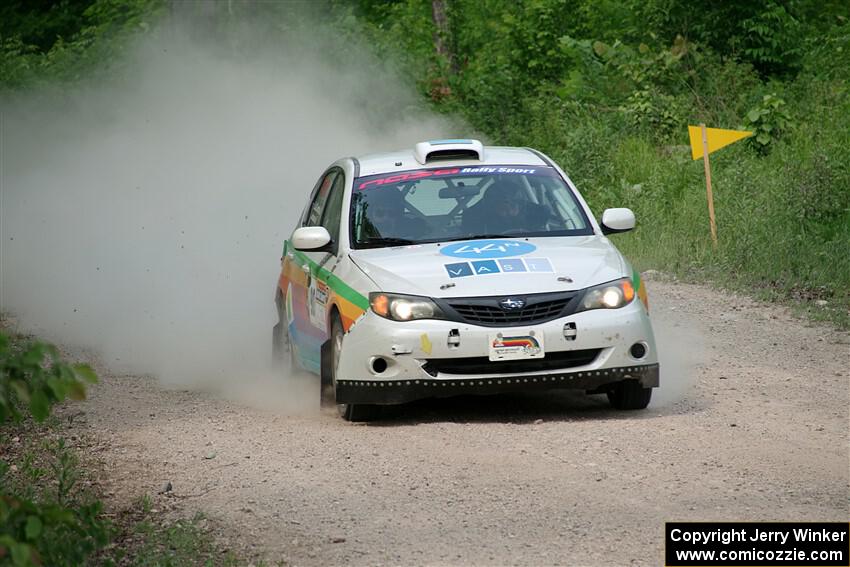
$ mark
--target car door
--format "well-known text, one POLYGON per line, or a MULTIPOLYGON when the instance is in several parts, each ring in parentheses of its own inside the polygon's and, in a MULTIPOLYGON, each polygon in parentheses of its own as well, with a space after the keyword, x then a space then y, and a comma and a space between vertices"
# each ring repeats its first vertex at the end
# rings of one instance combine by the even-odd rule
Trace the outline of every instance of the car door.
POLYGON ((341 169, 335 168, 326 173, 318 184, 311 203, 300 226, 324 226, 331 236, 331 249, 327 251, 298 251, 295 260, 303 274, 303 285, 293 289, 293 313, 295 332, 293 338, 300 364, 306 369, 315 372, 319 371, 321 345, 328 337, 327 311, 330 292, 327 283, 327 274, 333 271, 338 261, 337 255, 342 203, 344 190, 344 175, 341 169))

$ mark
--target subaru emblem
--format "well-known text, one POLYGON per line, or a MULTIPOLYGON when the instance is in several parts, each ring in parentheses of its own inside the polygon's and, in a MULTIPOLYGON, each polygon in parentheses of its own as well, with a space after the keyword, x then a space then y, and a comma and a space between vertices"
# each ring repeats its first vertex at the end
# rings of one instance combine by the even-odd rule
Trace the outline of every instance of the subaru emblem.
POLYGON ((526 301, 524 299, 514 298, 506 298, 498 302, 498 304, 502 309, 506 311, 510 311, 514 310, 521 309, 526 305, 526 301))

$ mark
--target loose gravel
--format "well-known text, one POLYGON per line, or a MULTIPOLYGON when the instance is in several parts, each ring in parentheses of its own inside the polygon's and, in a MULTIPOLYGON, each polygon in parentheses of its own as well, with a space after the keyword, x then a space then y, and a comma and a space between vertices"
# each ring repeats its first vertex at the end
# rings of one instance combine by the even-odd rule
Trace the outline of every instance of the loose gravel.
POLYGON ((785 309, 704 287, 650 280, 650 297, 662 355, 662 386, 647 411, 615 412, 604 397, 572 393, 464 398, 409 404, 374 424, 352 424, 318 411, 317 381, 283 380, 268 386, 276 396, 302 396, 304 411, 260 409, 210 393, 164 389, 151 377, 104 375, 95 388, 72 425, 94 441, 90 449, 104 465, 104 483, 110 507, 128 506, 146 492, 158 513, 178 517, 204 511, 212 520, 224 545, 256 560, 305 565, 662 565, 664 521, 848 520, 850 513, 848 455, 848 410, 850 406, 850 336, 797 319, 785 309))

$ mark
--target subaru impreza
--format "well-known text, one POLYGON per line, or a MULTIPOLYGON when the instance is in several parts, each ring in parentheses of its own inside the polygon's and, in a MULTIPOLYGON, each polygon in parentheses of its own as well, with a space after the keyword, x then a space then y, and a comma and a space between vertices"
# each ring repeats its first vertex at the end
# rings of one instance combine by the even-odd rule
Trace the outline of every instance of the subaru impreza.
POLYGON ((322 406, 335 407, 347 421, 374 419, 381 405, 402 404, 420 398, 568 389, 606 395, 615 409, 645 409, 659 380, 659 367, 644 281, 612 243, 608 236, 635 228, 635 215, 627 208, 606 209, 598 221, 566 173, 542 152, 526 148, 484 146, 478 140, 440 140, 417 143, 413 149, 339 160, 324 171, 313 188, 297 226, 283 245, 282 269, 275 292, 278 321, 273 330, 273 348, 278 358, 320 376, 322 406))

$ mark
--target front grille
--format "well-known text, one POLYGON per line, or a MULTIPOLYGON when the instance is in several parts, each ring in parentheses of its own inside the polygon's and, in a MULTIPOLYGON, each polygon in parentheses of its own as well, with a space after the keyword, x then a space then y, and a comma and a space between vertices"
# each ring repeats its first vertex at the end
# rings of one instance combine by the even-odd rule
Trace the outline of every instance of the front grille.
POLYGON ((505 311, 500 308, 486 305, 451 304, 455 311, 468 322, 507 325, 529 323, 558 317, 570 299, 545 302, 514 311, 505 311))
POLYGON ((450 298, 437 301, 451 309, 443 309, 452 319, 472 324, 495 327, 542 323, 571 314, 575 307, 571 302, 579 295, 575 292, 561 292, 555 293, 534 294, 525 296, 506 296, 463 298, 450 298), (526 305, 522 309, 506 310, 499 306, 499 302, 507 297, 520 297, 526 301, 526 305))
POLYGON ((579 350, 552 352, 546 353, 545 358, 504 361, 490 361, 488 357, 447 358, 443 359, 428 359, 421 367, 432 376, 436 376, 440 373, 461 375, 480 374, 523 373, 571 368, 592 364, 602 349, 585 349, 579 350))

